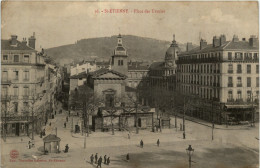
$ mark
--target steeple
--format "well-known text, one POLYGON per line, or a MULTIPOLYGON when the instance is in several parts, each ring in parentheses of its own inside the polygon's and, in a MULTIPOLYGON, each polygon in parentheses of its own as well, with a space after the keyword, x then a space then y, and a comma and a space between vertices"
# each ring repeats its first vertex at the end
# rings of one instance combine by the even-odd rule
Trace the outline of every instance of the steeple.
POLYGON ((122 46, 122 38, 120 33, 117 38, 118 42, 118 46, 122 46))
POLYGON ((172 47, 178 47, 178 43, 177 45, 175 38, 175 34, 173 34, 173 40, 171 46, 172 47))

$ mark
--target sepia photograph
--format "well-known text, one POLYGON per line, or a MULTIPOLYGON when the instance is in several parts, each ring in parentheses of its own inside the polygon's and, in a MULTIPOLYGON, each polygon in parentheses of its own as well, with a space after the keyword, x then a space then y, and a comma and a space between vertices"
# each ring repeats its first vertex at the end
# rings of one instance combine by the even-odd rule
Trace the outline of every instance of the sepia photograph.
POLYGON ((144 1, 140 2, 134 1, 11 1, 1 1, 1 116, 0 125, 1 135, 0 154, 1 168, 147 168, 259 168, 259 1, 144 1))

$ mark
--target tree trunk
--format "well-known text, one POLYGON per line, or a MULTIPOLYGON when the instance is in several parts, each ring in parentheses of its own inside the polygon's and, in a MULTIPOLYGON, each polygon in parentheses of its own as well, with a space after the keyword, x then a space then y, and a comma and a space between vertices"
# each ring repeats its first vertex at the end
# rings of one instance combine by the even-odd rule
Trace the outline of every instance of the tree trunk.
POLYGON ((140 133, 139 132, 138 121, 138 115, 137 108, 137 104, 135 105, 136 111, 136 122, 135 120, 136 126, 136 134, 140 133))
POLYGON ((89 115, 87 113, 86 127, 87 125, 87 137, 89 137, 89 115))
POLYGON ((114 135, 114 126, 111 118, 111 121, 112 125, 111 123, 112 129, 112 135, 114 135))

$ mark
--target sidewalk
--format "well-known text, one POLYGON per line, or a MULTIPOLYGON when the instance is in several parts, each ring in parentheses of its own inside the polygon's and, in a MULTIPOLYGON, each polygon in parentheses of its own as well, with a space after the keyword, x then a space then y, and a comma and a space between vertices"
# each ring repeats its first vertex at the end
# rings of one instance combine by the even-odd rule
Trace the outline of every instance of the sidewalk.
MULTIPOLYGON (((214 124, 214 129, 231 130, 246 130, 252 128, 257 128, 259 127, 259 123, 255 123, 255 127, 251 127, 251 125, 250 124, 246 125, 228 125, 228 128, 226 125, 222 125, 214 124)), ((204 120, 199 119, 194 117, 188 116, 186 114, 185 118, 186 120, 202 125, 209 127, 212 127, 212 123, 208 122, 204 120)), ((181 119, 184 117, 181 114, 177 114, 177 118, 181 119)), ((170 116, 171 120, 171 122, 174 122, 175 116, 170 116)))

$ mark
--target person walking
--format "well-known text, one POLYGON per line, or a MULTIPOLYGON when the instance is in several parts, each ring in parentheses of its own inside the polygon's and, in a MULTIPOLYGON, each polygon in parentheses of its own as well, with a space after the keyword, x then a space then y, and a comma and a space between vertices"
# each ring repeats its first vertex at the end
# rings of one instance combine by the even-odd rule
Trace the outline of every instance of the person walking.
POLYGON ((94 159, 94 155, 92 154, 90 157, 91 164, 93 164, 94 159))
POLYGON ((68 115, 66 118, 66 122, 68 122, 68 115))
POLYGON ((96 153, 95 158, 95 162, 97 165, 98 153, 96 153))
POLYGON ((31 149, 31 142, 29 140, 28 145, 28 149, 31 149))
POLYGON ((110 157, 108 157, 107 160, 107 165, 111 164, 110 163, 110 157))
POLYGON ((66 144, 65 149, 65 153, 67 153, 69 148, 68 144, 66 144))
POLYGON ((159 138, 157 141, 157 145, 159 148, 160 143, 159 138))
POLYGON ((99 160, 98 158, 98 163, 97 167, 100 167, 101 168, 102 160, 102 156, 100 156, 99 160))
POLYGON ((126 158, 127 162, 128 161, 130 160, 129 153, 127 153, 126 158))
POLYGON ((143 142, 141 139, 140 143, 140 147, 143 148, 144 143, 143 142))
POLYGON ((64 128, 66 128, 66 122, 64 122, 64 128))
POLYGON ((185 132, 183 132, 183 139, 185 139, 185 132))
POLYGON ((105 154, 104 159, 104 164, 108 163, 107 162, 107 156, 105 154))

